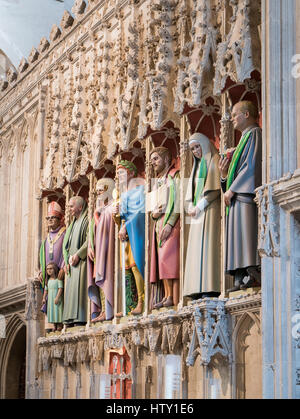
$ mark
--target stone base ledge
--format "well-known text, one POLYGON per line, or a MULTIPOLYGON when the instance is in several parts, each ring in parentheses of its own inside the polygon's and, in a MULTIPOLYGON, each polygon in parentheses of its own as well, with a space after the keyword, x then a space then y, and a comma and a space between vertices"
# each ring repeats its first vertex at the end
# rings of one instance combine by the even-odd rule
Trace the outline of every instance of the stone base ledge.
POLYGON ((135 346, 148 352, 179 353, 184 352, 187 357, 186 349, 189 353, 189 360, 193 360, 202 352, 195 349, 205 341, 206 354, 202 361, 207 364, 211 361, 207 353, 207 347, 212 346, 211 351, 212 356, 218 351, 227 356, 230 363, 232 358, 231 349, 230 315, 237 312, 258 309, 261 305, 261 291, 250 290, 251 292, 244 292, 237 297, 228 299, 208 298, 194 301, 188 306, 182 308, 177 311, 171 310, 136 318, 129 317, 127 322, 116 324, 112 323, 72 328, 62 332, 53 333, 38 339, 39 361, 39 371, 49 368, 52 359, 63 359, 65 365, 79 362, 103 360, 104 351, 125 348, 130 355, 135 346))

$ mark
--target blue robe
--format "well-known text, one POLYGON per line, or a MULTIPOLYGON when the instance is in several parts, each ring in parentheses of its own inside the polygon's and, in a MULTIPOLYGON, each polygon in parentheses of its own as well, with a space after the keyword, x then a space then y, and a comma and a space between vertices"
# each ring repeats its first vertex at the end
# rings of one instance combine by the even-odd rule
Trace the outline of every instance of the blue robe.
POLYGON ((140 185, 133 189, 122 193, 120 200, 120 218, 125 220, 125 224, 135 262, 139 271, 144 279, 145 251, 145 201, 144 186, 140 185))

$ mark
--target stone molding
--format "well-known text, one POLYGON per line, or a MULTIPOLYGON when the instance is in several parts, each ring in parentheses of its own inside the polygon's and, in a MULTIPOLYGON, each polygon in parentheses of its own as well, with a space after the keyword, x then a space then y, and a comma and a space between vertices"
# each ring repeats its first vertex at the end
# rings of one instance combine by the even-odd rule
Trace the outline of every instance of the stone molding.
POLYGON ((79 362, 86 362, 103 360, 104 351, 119 350, 125 347, 130 356, 136 347, 149 353, 154 352, 161 352, 165 354, 178 354, 184 351, 185 361, 188 366, 194 365, 195 359, 199 354, 202 365, 209 365, 214 355, 219 352, 231 364, 232 358, 230 331, 230 316, 235 314, 260 309, 261 301, 260 293, 252 295, 247 295, 241 298, 227 300, 209 299, 199 300, 177 311, 173 310, 132 319, 128 319, 128 322, 115 325, 107 324, 90 328, 82 328, 73 332, 68 332, 38 339, 39 363, 39 372, 49 368, 52 359, 62 359, 65 366, 73 365, 79 362))
POLYGON ((13 311, 15 311, 24 310, 26 299, 27 284, 22 284, 0 293, 0 310, 1 314, 8 314, 13 311))

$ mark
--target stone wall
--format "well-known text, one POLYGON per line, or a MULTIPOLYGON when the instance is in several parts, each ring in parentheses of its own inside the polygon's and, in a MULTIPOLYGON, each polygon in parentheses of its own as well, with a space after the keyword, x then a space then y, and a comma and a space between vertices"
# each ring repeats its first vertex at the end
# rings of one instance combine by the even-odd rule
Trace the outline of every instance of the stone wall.
MULTIPOLYGON (((40 297, 36 280, 38 269, 38 249, 46 231, 43 223, 47 201, 54 199, 64 206, 73 194, 80 194, 88 199, 90 218, 94 208, 96 179, 105 176, 113 177, 119 158, 132 159, 150 182, 149 152, 154 145, 165 144, 172 148, 174 157, 180 157, 181 178, 190 174, 191 158, 187 152, 188 136, 197 130, 209 136, 221 150, 234 144, 237 140, 234 136, 229 113, 231 105, 244 98, 254 100, 261 112, 261 57, 264 59, 263 120, 265 130, 264 182, 270 182, 286 173, 285 169, 276 169, 270 155, 277 155, 282 140, 278 133, 270 133, 273 119, 280 120, 268 110, 276 97, 270 96, 274 89, 268 53, 273 53, 266 16, 271 6, 267 0, 263 1, 264 20, 261 25, 260 0, 188 0, 170 1, 131 0, 89 1, 76 0, 72 13, 65 12, 59 27, 53 26, 49 39, 44 38, 19 65, 17 72, 9 71, 8 79, 0 83, 0 208, 3 218, 0 246, 1 259, 0 303, 6 292, 27 286, 26 316, 27 324, 27 397, 47 398, 51 397, 82 398, 95 397, 94 383, 99 374, 108 374, 111 353, 125 347, 131 359, 132 397, 159 397, 165 382, 158 365, 167 365, 164 355, 177 355, 181 358, 180 397, 199 398, 262 397, 261 376, 256 373, 262 362, 261 355, 260 294, 242 294, 239 299, 227 300, 223 297, 231 278, 220 277, 222 292, 220 300, 187 307, 181 292, 178 312, 149 314, 148 304, 141 319, 95 326, 88 324, 86 330, 67 333, 38 339, 43 333, 43 321, 38 311, 40 297), (204 354, 207 348, 198 344, 203 326, 208 327, 203 333, 211 339, 210 327, 218 328, 223 316, 227 319, 226 336, 219 337, 217 353, 204 354), (214 318, 213 324, 205 324, 210 315, 214 318), (264 48, 261 56, 261 40, 263 33, 264 48)), ((272 199, 273 183, 257 192, 260 209, 266 206, 270 211, 261 210, 261 249, 267 248, 269 240, 276 253, 277 240, 272 199)), ((187 229, 182 222, 181 235, 181 269, 180 282, 182 291, 187 229)), ((283 155, 294 153, 286 167, 296 168, 292 130, 283 155)), ((146 216, 146 255, 149 251, 150 220, 146 216)), ((146 259, 146 301, 149 296, 149 263, 146 259)), ((7 305, 7 317, 13 310, 13 300, 7 305)), ((117 269, 114 277, 116 290, 120 279, 117 269)), ((285 180, 293 184, 292 177, 285 180)))

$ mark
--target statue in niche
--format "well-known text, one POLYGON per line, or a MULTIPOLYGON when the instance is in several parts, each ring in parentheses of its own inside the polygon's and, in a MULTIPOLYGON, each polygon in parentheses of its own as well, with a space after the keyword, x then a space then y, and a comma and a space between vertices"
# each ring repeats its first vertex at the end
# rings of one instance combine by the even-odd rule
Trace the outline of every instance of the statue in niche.
POLYGON ((225 269, 227 273, 234 276, 234 286, 226 291, 231 292, 255 286, 260 286, 260 262, 257 249, 258 223, 257 207, 254 201, 255 189, 261 185, 262 155, 262 135, 260 127, 257 125, 258 113, 256 106, 250 101, 242 101, 235 104, 232 110, 231 119, 234 128, 242 133, 241 138, 231 157, 225 154, 220 161, 219 167, 221 175, 221 186, 224 193, 224 200, 226 207, 226 237, 225 244, 226 248, 225 263, 225 269), (247 277, 248 281, 244 282, 247 277))
POLYGON ((46 266, 46 276, 44 293, 43 298, 43 304, 46 304, 47 300, 47 316, 50 323, 54 325, 54 331, 61 331, 62 329, 63 300, 63 295, 64 281, 58 278, 59 268, 55 263, 51 262, 46 266))
POLYGON ((83 325, 86 323, 87 319, 87 240, 88 227, 87 205, 84 199, 80 196, 76 196, 71 198, 68 205, 70 210, 71 215, 74 219, 67 229, 63 244, 63 249, 65 264, 65 269, 68 277, 66 282, 65 291, 65 304, 63 314, 63 323, 69 327, 83 325))
MULTIPOLYGON (((145 209, 144 186, 144 179, 137 177, 138 172, 136 166, 131 161, 121 160, 117 167, 117 175, 119 186, 119 202, 115 202, 113 212, 115 222, 120 226, 119 236, 121 243, 121 250, 120 254, 121 258, 122 274, 122 285, 125 290, 125 282, 129 282, 129 276, 133 275, 137 293, 137 302, 136 307, 131 309, 130 314, 135 315, 142 314, 144 306, 144 275, 145 253, 145 209)), ((131 293, 126 292, 126 311, 123 303, 123 314, 129 310, 127 308, 133 306, 133 302, 128 300, 131 293)), ((122 316, 122 313, 117 313, 118 317, 122 316)))
POLYGON ((157 309, 164 307, 170 307, 178 304, 179 300, 179 256, 180 230, 178 190, 179 174, 179 169, 172 166, 172 158, 169 150, 165 147, 155 147, 150 154, 150 162, 154 169, 156 175, 155 182, 152 194, 153 198, 151 216, 154 221, 151 255, 150 282, 152 284, 151 291, 151 307, 157 309))
POLYGON ((114 250, 115 244, 115 224, 112 217, 113 205, 113 200, 112 195, 115 185, 114 180, 109 178, 101 178, 96 185, 96 195, 97 193, 96 207, 93 218, 90 224, 89 232, 88 253, 89 258, 88 263, 88 295, 91 301, 91 314, 92 322, 111 320, 114 315, 114 262, 115 254, 114 250))
MULTIPOLYGON (((64 262, 62 246, 63 246, 63 242, 66 232, 66 228, 64 224, 64 213, 60 205, 57 202, 53 201, 48 204, 48 210, 46 220, 48 224, 48 233, 40 248, 40 267, 39 278, 43 292, 45 288, 46 274, 46 266, 51 262, 58 266, 59 271, 58 274, 58 279, 64 281, 64 262)), ((46 297, 43 306, 42 304, 41 311, 47 315, 47 299, 46 297)), ((48 323, 47 316, 46 321, 45 328, 48 332, 52 330, 52 326, 48 323)))
POLYGON ((187 188, 185 207, 189 217, 186 218, 186 222, 190 224, 188 243, 185 264, 185 271, 183 295, 195 299, 207 297, 218 297, 220 294, 220 244, 221 228, 220 197, 221 193, 220 188, 219 155, 216 149, 209 139, 204 135, 200 133, 194 133, 190 138, 189 143, 189 147, 193 155, 193 166, 191 176, 187 188))

